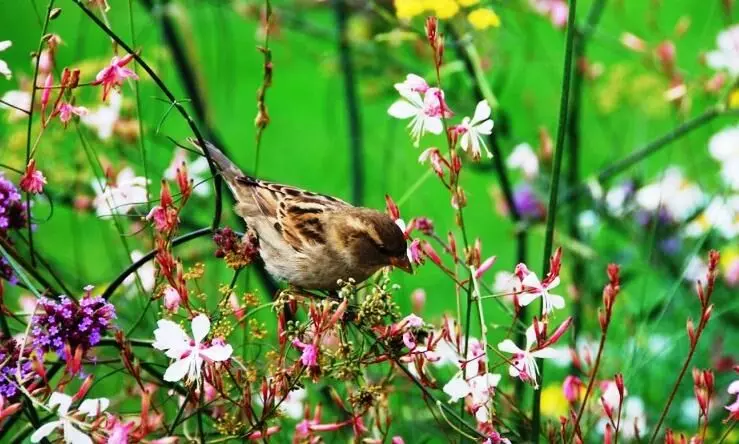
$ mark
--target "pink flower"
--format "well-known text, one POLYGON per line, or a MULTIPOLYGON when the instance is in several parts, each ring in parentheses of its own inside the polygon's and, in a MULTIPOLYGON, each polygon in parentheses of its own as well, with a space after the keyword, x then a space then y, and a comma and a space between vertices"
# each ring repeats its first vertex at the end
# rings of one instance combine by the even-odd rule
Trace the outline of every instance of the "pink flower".
POLYGON ((106 428, 109 430, 107 444, 128 444, 129 440, 129 434, 136 424, 132 421, 124 424, 117 418, 113 418, 111 422, 110 418, 106 428))
POLYGON ((580 396, 580 392, 583 384, 581 380, 576 376, 570 375, 565 378, 563 385, 563 390, 565 398, 570 402, 574 402, 578 400, 580 396))
POLYGON ((408 256, 411 263, 415 265, 419 265, 423 263, 423 257, 419 239, 414 239, 408 248, 408 256))
POLYGON ((405 444, 405 442, 401 436, 394 436, 391 441, 391 444, 405 444))
POLYGON ((71 119, 73 114, 79 116, 84 116, 88 114, 87 108, 80 106, 81 107, 76 107, 66 102, 60 102, 57 107, 55 111, 52 115, 52 117, 58 115, 60 121, 66 125, 71 119))
POLYGON ((304 366, 309 367, 313 367, 318 365, 317 358, 318 360, 318 350, 316 346, 312 344, 306 344, 297 339, 294 339, 292 344, 296 348, 302 352, 300 360, 304 366))
POLYGON ((537 379, 539 371, 536 359, 550 358, 554 358, 558 355, 555 350, 549 347, 543 348, 536 348, 536 335, 533 324, 526 330, 526 349, 519 348, 512 340, 506 339, 497 345, 500 351, 513 354, 509 371, 509 375, 515 378, 519 378, 523 381, 533 383, 534 389, 538 389, 537 379))
POLYGON ((522 284, 524 288, 524 292, 519 297, 519 303, 523 306, 527 306, 536 299, 541 297, 543 301, 542 311, 542 315, 546 315, 552 312, 555 308, 560 309, 564 308, 565 302, 563 297, 558 295, 550 294, 549 291, 559 285, 560 281, 559 277, 557 276, 549 282, 540 282, 535 273, 529 272, 522 280, 522 284))
POLYGON ((36 169, 36 164, 35 159, 31 159, 24 174, 21 178, 19 184, 21 189, 26 192, 33 194, 38 194, 43 192, 43 187, 47 182, 42 172, 36 169))
POLYGON ((133 54, 129 54, 121 58, 113 57, 110 64, 98 73, 94 82, 91 83, 94 85, 103 85, 103 101, 105 101, 111 89, 121 86, 127 77, 138 81, 138 76, 131 70, 125 67, 133 58, 133 54))
POLYGON ((163 292, 163 297, 164 305, 167 310, 171 312, 176 311, 179 307, 181 300, 179 292, 173 287, 168 285, 163 292))

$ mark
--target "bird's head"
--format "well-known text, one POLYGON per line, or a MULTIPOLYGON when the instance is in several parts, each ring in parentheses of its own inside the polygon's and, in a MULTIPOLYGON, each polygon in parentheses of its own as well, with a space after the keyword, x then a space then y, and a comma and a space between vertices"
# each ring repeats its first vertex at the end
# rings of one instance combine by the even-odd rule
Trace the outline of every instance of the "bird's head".
POLYGON ((378 268, 390 265, 401 269, 412 274, 412 267, 407 255, 407 245, 405 237, 399 226, 387 215, 378 211, 358 208, 347 213, 343 226, 345 230, 343 237, 350 253, 360 267, 371 267, 378 268))

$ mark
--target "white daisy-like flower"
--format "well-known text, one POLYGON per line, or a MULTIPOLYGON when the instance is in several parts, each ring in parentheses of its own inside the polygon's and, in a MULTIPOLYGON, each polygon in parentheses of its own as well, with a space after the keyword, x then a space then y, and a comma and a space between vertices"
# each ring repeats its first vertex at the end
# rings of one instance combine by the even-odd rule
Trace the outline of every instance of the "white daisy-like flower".
POLYGON ((709 152, 713 158, 720 162, 721 166, 721 176, 724 182, 733 190, 739 190, 739 125, 733 127, 729 127, 713 135, 709 141, 709 152))
POLYGON ((11 122, 23 119, 27 116, 27 112, 31 109, 31 95, 29 91, 12 90, 5 93, 2 97, 2 102, 0 102, 0 109, 4 109, 9 110, 8 119, 11 122))
POLYGON ((462 131, 462 135, 460 139, 460 146, 465 152, 469 149, 473 158, 478 159, 481 157, 481 147, 485 149, 488 158, 492 158, 492 154, 485 143, 483 136, 490 135, 494 126, 494 122, 490 119, 491 109, 486 100, 482 100, 477 105, 474 113, 473 118, 465 117, 460 125, 456 126, 458 130, 462 131))
POLYGON ((199 384, 201 377, 201 369, 204 362, 220 362, 228 360, 233 352, 231 345, 212 344, 208 346, 202 342, 209 332, 211 326, 209 318, 202 313, 192 320, 191 327, 193 338, 189 337, 179 325, 172 321, 164 319, 158 321, 158 327, 154 332, 155 340, 152 346, 158 350, 164 351, 167 357, 175 360, 167 369, 163 377, 165 381, 174 382, 179 381, 187 376, 186 382, 190 383, 195 382, 199 384))
POLYGON ((134 171, 128 167, 120 171, 114 184, 110 183, 106 186, 96 179, 92 180, 92 186, 96 194, 93 205, 96 209, 96 214, 100 217, 106 217, 114 215, 120 215, 129 213, 137 206, 147 202, 147 192, 146 188, 147 182, 145 178, 140 176, 135 176, 134 171))
MULTIPOLYGON (((12 72, 9 68, 8 64, 3 60, 0 59, 0 75, 5 76, 9 81, 12 77, 12 72)), ((0 41, 0 52, 7 50, 11 45, 12 47, 12 42, 8 40, 0 41)))
POLYGON ((698 185, 687 180, 684 176, 681 169, 673 166, 666 169, 661 179, 637 190, 635 198, 637 203, 642 209, 652 212, 662 208, 677 222, 683 221, 694 214, 705 202, 706 196, 698 185))
POLYGON ((397 86, 404 84, 399 84, 395 86, 402 98, 392 104, 388 110, 388 114, 399 119, 411 119, 409 126, 411 130, 411 135, 414 142, 414 146, 418 147, 421 137, 427 132, 438 134, 443 132, 443 125, 442 118, 452 116, 445 103, 443 91, 437 88, 428 88, 423 94, 416 90, 411 88, 397 86))
POLYGON ((539 172, 539 160, 530 144, 526 143, 521 143, 514 147, 506 162, 507 167, 513 169, 520 169, 528 180, 535 178, 539 172))
POLYGON ((733 77, 739 76, 739 25, 734 25, 719 33, 717 37, 717 49, 706 54, 706 61, 707 65, 716 70, 725 70, 733 77))
POLYGON ((112 90, 109 94, 107 102, 84 115, 80 119, 83 124, 95 130, 99 139, 104 141, 110 139, 113 134, 114 128, 120 117, 120 112, 122 104, 122 96, 117 90, 112 90))

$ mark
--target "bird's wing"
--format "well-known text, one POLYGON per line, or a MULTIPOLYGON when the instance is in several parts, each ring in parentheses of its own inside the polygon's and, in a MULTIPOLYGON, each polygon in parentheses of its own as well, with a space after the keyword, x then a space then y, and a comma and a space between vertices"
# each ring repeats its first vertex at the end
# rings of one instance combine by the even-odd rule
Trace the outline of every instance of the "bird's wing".
POLYGON ((315 193, 294 187, 263 181, 247 177, 241 177, 236 181, 250 191, 254 205, 252 211, 256 210, 259 214, 248 215, 252 217, 267 217, 270 221, 274 219, 273 227, 294 250, 300 252, 311 246, 320 245, 326 242, 326 221, 331 214, 352 207, 349 203, 331 196, 315 193))

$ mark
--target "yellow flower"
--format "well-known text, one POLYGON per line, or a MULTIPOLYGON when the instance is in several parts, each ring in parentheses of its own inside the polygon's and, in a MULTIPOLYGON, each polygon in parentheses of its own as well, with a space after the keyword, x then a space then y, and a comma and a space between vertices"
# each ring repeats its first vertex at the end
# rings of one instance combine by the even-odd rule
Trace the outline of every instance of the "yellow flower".
POLYGON ((426 0, 426 5, 427 9, 432 10, 434 14, 437 18, 442 19, 448 19, 453 17, 459 12, 460 6, 456 1, 452 0, 426 0))
POLYGON ((552 384, 543 389, 541 393, 541 412, 544 416, 553 417, 566 416, 568 411, 569 405, 567 400, 565 397, 561 386, 554 384, 552 384))
POLYGON ((720 265, 722 269, 723 274, 726 275, 728 274, 735 260, 739 260, 739 250, 735 247, 729 247, 721 250, 720 265))
POLYGON ((479 3, 479 0, 458 0, 458 3, 463 7, 469 7, 479 3))
POLYGON ((409 20, 423 13, 425 9, 423 0, 394 0, 394 4, 397 18, 403 20, 409 20))
POLYGON ((468 14, 468 19, 473 27, 479 30, 483 30, 492 27, 499 27, 501 23, 499 16, 491 9, 487 8, 480 8, 474 10, 468 14))
POLYGON ((729 93, 728 100, 728 107, 731 109, 739 109, 739 88, 733 90, 729 93))

